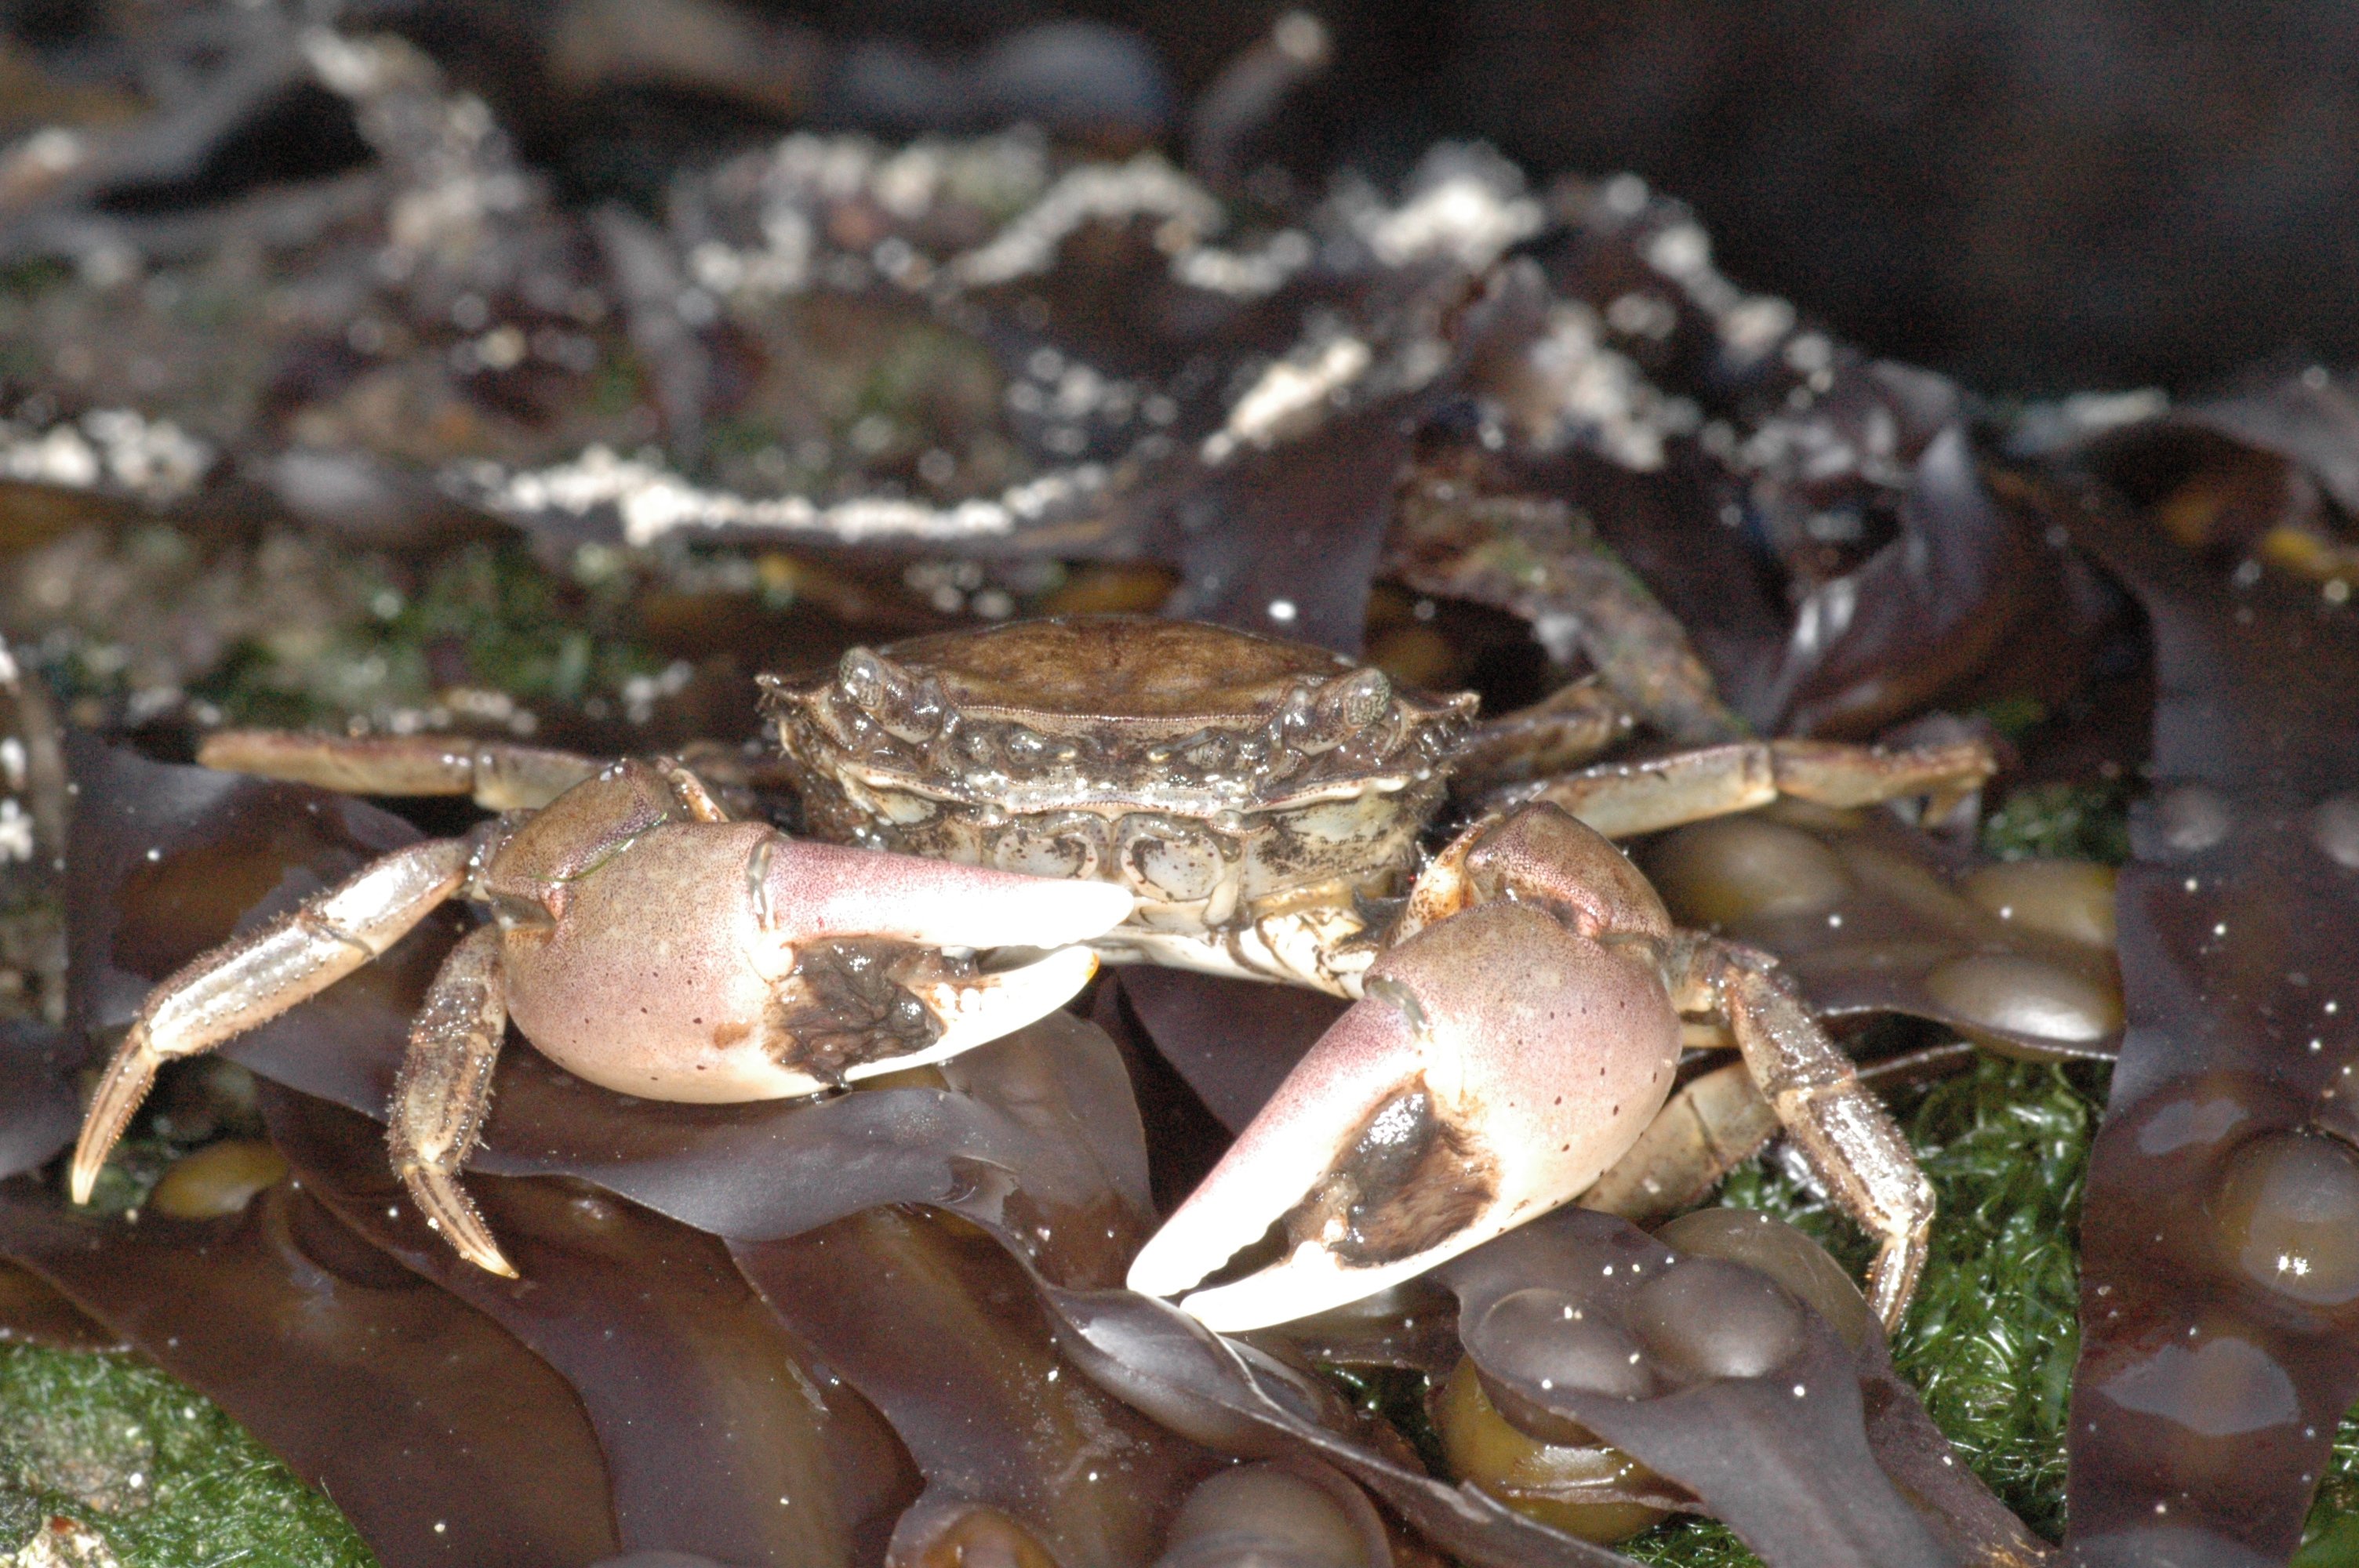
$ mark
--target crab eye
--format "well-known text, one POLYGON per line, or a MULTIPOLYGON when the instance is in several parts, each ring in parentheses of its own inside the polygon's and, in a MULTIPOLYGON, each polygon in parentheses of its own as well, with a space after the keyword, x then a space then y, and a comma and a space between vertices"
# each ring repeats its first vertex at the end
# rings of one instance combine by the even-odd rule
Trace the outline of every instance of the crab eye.
POLYGON ((880 655, 864 647, 855 647, 845 652, 839 665, 837 685, 843 696, 883 728, 904 741, 922 741, 933 736, 940 727, 941 708, 939 692, 929 686, 921 690, 906 673, 880 655))
POLYGON ((1331 687, 1327 697, 1345 731, 1355 731, 1375 721, 1390 703, 1392 695, 1389 681, 1380 669, 1365 667, 1340 680, 1331 687))
POLYGON ((843 654, 840 663, 838 679, 843 692, 857 706, 868 709, 879 705, 885 694, 886 679, 882 661, 871 651, 864 647, 853 647, 843 654))

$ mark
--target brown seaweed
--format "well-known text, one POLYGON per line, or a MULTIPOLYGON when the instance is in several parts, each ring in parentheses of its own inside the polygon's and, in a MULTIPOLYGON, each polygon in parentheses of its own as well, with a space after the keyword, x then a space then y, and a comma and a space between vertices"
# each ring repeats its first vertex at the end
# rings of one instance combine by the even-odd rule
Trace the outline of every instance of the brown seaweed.
POLYGON ((576 1568, 616 1549, 603 1462, 579 1401, 555 1372, 485 1318, 370 1247, 309 1194, 286 1184, 262 1194, 241 1217, 205 1223, 149 1217, 136 1226, 80 1216, 21 1176, 0 1185, 0 1253, 30 1270, 166 1369, 201 1389, 304 1476, 336 1499, 387 1568, 463 1560, 576 1568))
POLYGON ((1526 1519, 1472 1487, 1452 1487, 1429 1476, 1396 1437, 1389 1444, 1369 1441, 1368 1429, 1328 1388, 1245 1342, 1215 1335, 1169 1303, 1124 1291, 1073 1292, 1038 1282, 1041 1297, 1055 1317, 1064 1352, 1095 1381, 1164 1425, 1225 1452, 1255 1457, 1290 1452, 1313 1455, 1346 1474, 1409 1521, 1422 1538, 1461 1560, 1485 1568, 1625 1568, 1630 1560, 1526 1519))
MULTIPOLYGON (((945 1216, 886 1207, 871 1209, 790 1238, 731 1244, 738 1266, 787 1325, 886 1414, 929 1483, 923 1509, 955 1502, 987 1504, 1022 1525, 1062 1563, 1146 1564, 1187 1488, 1223 1463, 1221 1456, 1163 1429, 1108 1395, 1064 1361, 1021 1271, 994 1239, 945 1216)), ((902 1561, 921 1517, 908 1523, 888 1561, 902 1561)))
POLYGON ((80 1108, 71 1074, 81 1054, 60 1033, 27 1020, 0 1024, 0 1107, 6 1107, 5 1118, 0 1118, 0 1178, 39 1168, 71 1140, 80 1119, 80 1108))
POLYGON ((1775 954, 1799 982, 1815 1011, 1831 1018, 1892 1011, 1943 1024, 2006 1054, 2035 1060, 2112 1059, 2120 1042, 2119 981, 2113 958, 2091 931, 2065 936, 1978 906, 1961 886, 1977 864, 1879 811, 1841 811, 1782 801, 1759 812, 1678 829, 1641 848, 1637 856, 1676 918, 1775 954))
POLYGON ((1571 1208, 1446 1265, 1441 1273, 1459 1296, 1461 1338, 1486 1376, 1527 1403, 1592 1431, 1658 1473, 1687 1486, 1769 1563, 1886 1568, 1954 1561, 1877 1466, 1868 1444, 1855 1355, 1820 1316, 1756 1270, 1714 1259, 1686 1259, 1612 1217, 1571 1208))
MULTIPOLYGON (((2091 1565, 2150 1561, 2158 1552, 2205 1564, 2280 1560, 2294 1549, 2338 1422, 2359 1390, 2359 1290, 2343 1216, 2359 1199, 2351 1013, 2359 1003, 2359 851, 2351 828, 2359 771, 2359 624, 2332 598, 2179 547, 2094 492, 2058 514, 2139 596, 2151 622, 2158 674, 2153 794, 2133 815, 2134 862, 2123 870, 2117 901, 2128 1030, 2092 1162, 2083 1231, 2082 1344, 2071 1420, 2071 1544, 2091 1565)), ((2135 442, 2107 459, 2117 472, 2135 470, 2135 442)))
POLYGON ((897 1443, 875 1412, 832 1380, 760 1305, 715 1239, 570 1181, 474 1177, 469 1187, 524 1276, 505 1281, 462 1262, 417 1213, 386 1163, 375 1123, 330 1103, 265 1086, 272 1135, 305 1186, 362 1236, 509 1332, 574 1386, 604 1451, 618 1538, 633 1549, 691 1549, 749 1563, 831 1568, 873 1560, 917 1487, 897 1443))

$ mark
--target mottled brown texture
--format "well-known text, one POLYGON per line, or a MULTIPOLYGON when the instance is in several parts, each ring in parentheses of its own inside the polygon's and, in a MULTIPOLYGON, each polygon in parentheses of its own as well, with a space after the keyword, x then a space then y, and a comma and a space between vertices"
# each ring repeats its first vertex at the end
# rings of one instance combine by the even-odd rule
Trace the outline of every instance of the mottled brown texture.
POLYGON ((603 1462, 580 1402, 554 1371, 488 1320, 375 1250, 303 1191, 282 1184, 262 1195, 238 1217, 203 1223, 151 1217, 136 1227, 82 1218, 20 1179, 0 1189, 0 1251, 37 1272, 168 1370, 201 1388, 301 1475, 332 1493, 386 1568, 443 1568, 453 1561, 509 1563, 523 1568, 581 1568, 617 1549, 603 1462))
POLYGON ((943 697, 962 709, 1024 719, 1035 714, 1088 719, 1114 714, 1169 724, 1178 734, 1221 719, 1266 717, 1302 676, 1323 682, 1353 672, 1354 665, 1341 655, 1303 643, 1237 633, 1196 622, 1104 615, 1037 621, 984 632, 941 634, 894 644, 890 656, 899 665, 939 681, 943 697))
POLYGON ((833 673, 771 682, 766 700, 813 832, 827 838, 1009 871, 1115 881, 1142 900, 1125 943, 1154 952, 1206 933, 1231 934, 1309 899, 1337 907, 1397 893, 1414 867, 1417 836, 1443 796, 1447 757, 1472 710, 1472 697, 1432 698, 1397 688, 1381 673, 1313 648, 1228 630, 1130 616, 1062 617, 849 654, 833 673))
MULTIPOLYGON (((2338 1422, 2359 1390, 2359 1321, 2349 1303, 2305 1299, 2299 1277, 2256 1271, 2240 1256, 2237 1188, 2252 1157, 2288 1137, 2315 1139, 2326 1162, 2359 1160, 2352 1015, 2359 999, 2359 874, 2338 854, 2333 804, 2359 786, 2359 620, 2308 588, 2270 576, 2232 585, 2220 556, 2186 549, 2100 498, 2061 513, 2076 536, 2132 586, 2150 615, 2158 672, 2153 795, 2133 816, 2134 863, 2123 869, 2115 899, 2129 1026, 2092 1162, 2082 1241, 2082 1344, 2071 1420, 2071 1541, 2091 1563, 2112 1564, 2168 1549, 2193 1556, 2278 1558, 2293 1550, 2338 1422)), ((2157 450, 2133 438, 2106 460, 2126 480, 2157 450)))
POLYGON ((499 1280, 455 1258, 388 1179, 364 1117, 269 1085, 264 1092, 275 1141, 294 1159, 300 1180, 349 1225, 419 1275, 485 1314, 547 1362, 575 1389, 603 1450, 617 1534, 625 1548, 690 1550, 761 1568, 843 1568, 870 1560, 918 1486, 904 1454, 875 1411, 828 1380, 806 1349, 780 1329, 735 1271, 719 1240, 565 1179, 477 1179, 473 1190, 527 1282, 499 1280))

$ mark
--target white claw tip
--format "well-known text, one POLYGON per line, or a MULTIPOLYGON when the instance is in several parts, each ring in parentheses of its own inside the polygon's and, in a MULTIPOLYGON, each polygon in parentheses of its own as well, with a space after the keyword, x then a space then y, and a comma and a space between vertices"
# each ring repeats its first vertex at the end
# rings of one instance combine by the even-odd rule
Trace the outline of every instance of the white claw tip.
POLYGON ((1135 895, 1115 883, 1090 881, 1072 881, 1049 884, 1035 906, 1023 909, 1004 946, 1060 947, 1098 937, 1128 919, 1136 908, 1135 895))
POLYGON ((944 981, 916 987, 916 994, 943 1025, 943 1033, 925 1049, 904 1055, 886 1057, 845 1068, 844 1078, 853 1080, 938 1063, 1014 1032, 1056 1010, 1084 986, 1096 970, 1096 956, 1085 947, 1062 946, 1024 968, 960 981, 944 981))

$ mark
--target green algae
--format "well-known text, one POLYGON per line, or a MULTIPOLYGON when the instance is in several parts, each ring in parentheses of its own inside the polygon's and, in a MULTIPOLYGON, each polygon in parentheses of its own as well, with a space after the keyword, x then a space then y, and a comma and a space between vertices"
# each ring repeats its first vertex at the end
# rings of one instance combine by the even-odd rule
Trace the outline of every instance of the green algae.
POLYGON ((124 1568, 373 1568, 374 1557, 330 1500, 299 1480, 219 1409, 134 1355, 58 1352, 29 1346, 0 1346, 0 1552, 13 1552, 54 1516, 76 1519, 103 1536, 124 1568))
POLYGON ((1984 820, 1980 838, 1984 852, 2003 860, 2045 858, 2090 860, 2118 866, 2129 858, 2127 806, 2136 789, 2127 778, 2081 783, 2051 783, 2032 785, 2015 791, 1984 820))

